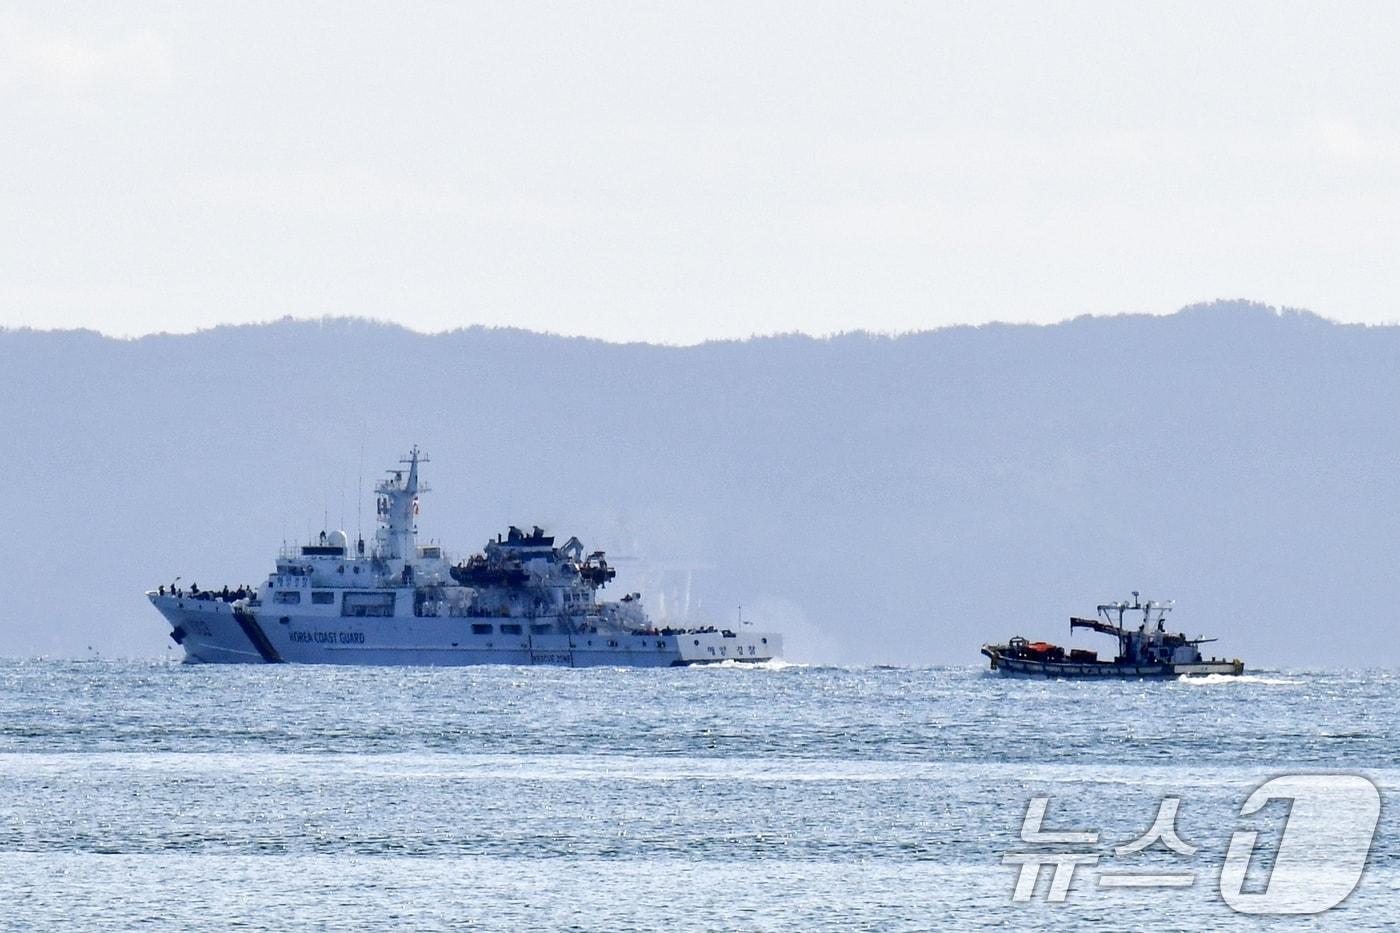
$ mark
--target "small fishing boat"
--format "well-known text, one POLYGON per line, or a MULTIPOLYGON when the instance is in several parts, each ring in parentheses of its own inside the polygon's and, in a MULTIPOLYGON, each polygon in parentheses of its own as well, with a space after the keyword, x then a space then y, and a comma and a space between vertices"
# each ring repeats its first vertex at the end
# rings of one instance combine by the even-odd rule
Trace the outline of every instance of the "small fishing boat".
POLYGON ((1132 602, 1115 602, 1097 606, 1099 619, 1070 618, 1070 630, 1083 628, 1117 638, 1117 652, 1112 659, 1101 659, 1096 651, 1076 648, 1069 649, 1043 641, 1030 641, 1018 635, 1002 645, 982 645, 981 652, 990 659, 990 669, 1007 675, 1058 678, 1137 678, 1158 677, 1173 678, 1192 675, 1241 675, 1245 669, 1242 661, 1203 657, 1199 646, 1217 639, 1203 637, 1189 638, 1183 633, 1167 632, 1165 625, 1166 614, 1174 608, 1173 602, 1142 601, 1134 590, 1132 602), (1135 626, 1131 625, 1140 613, 1141 621, 1135 626))

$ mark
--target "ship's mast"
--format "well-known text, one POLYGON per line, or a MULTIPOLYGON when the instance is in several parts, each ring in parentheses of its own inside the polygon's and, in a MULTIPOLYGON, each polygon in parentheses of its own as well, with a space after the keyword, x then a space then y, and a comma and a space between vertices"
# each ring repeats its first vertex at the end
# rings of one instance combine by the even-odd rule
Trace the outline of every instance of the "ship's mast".
POLYGON ((1174 606, 1174 600, 1161 603, 1153 600, 1141 601, 1139 591, 1132 591, 1133 602, 1121 601, 1100 605, 1096 608, 1105 621, 1071 618, 1071 632, 1076 628, 1087 628, 1116 637, 1119 644, 1118 659, 1138 661, 1148 645, 1161 642, 1165 632, 1164 622, 1166 615, 1174 606), (1124 615, 1130 611, 1141 613, 1142 621, 1134 630, 1124 624, 1124 615))
POLYGON ((430 461, 421 455, 416 444, 407 456, 399 462, 408 465, 407 477, 402 469, 388 471, 391 475, 376 485, 378 518, 381 525, 376 535, 376 555, 385 560, 410 560, 416 553, 416 520, 419 494, 428 491, 428 485, 419 482, 418 465, 430 461))

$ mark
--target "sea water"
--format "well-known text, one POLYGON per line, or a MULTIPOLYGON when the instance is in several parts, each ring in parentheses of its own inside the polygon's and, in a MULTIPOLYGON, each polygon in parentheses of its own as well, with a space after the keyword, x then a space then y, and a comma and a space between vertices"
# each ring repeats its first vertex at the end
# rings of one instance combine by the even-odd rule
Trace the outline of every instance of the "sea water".
POLYGON ((1055 929, 1253 929, 1268 921, 1235 912, 1220 897, 1220 867, 1233 832, 1258 828, 1263 879, 1287 809, 1243 818, 1240 809, 1252 789, 1276 774, 1353 771, 1377 783, 1385 802, 1366 870, 1353 895, 1316 922, 1351 929, 1390 928, 1400 905, 1400 849, 1392 798, 1400 787, 1400 686, 1394 673, 1279 671, 1190 682, 1052 682, 1004 679, 973 668, 844 668, 773 665, 651 670, 481 667, 457 669, 181 665, 156 661, 0 661, 0 929, 172 929, 792 930, 1055 929), (1094 832, 1097 864, 1078 868, 1063 903, 1048 900, 1049 869, 1029 900, 1014 902, 1018 868, 1002 857, 1029 848, 1020 837, 1030 799, 1049 797, 1043 829, 1094 832), (1121 857, 1113 849, 1144 835, 1167 796, 1179 799, 1175 828, 1190 857, 1161 845, 1121 857), (1106 870, 1189 873, 1190 887, 1106 889, 1095 880, 1106 870))

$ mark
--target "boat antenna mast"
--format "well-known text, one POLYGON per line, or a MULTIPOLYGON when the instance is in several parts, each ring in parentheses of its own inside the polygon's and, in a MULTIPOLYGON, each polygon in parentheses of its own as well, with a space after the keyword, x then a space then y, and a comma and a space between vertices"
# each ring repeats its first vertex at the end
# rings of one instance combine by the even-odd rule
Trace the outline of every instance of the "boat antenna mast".
POLYGON ((407 456, 401 459, 399 463, 408 465, 407 477, 403 469, 389 469, 387 477, 376 484, 377 502, 377 515, 381 525, 376 535, 377 556, 390 560, 409 560, 415 555, 416 518, 419 512, 418 495, 430 491, 430 487, 418 479, 418 466, 429 461, 415 445, 407 456))
POLYGON ((362 436, 360 445, 359 460, 357 478, 357 492, 356 496, 357 512, 356 536, 357 540, 357 556, 363 556, 364 544, 362 515, 363 509, 363 483, 364 461, 364 444, 362 436))

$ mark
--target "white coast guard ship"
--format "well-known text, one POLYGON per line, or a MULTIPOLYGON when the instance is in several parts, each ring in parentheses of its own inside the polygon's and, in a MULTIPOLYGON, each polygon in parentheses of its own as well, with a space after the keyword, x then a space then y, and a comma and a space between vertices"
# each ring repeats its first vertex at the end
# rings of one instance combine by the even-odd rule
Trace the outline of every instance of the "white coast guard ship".
POLYGON ((601 550, 587 553, 576 537, 559 546, 537 526, 527 533, 514 527, 468 559, 453 563, 439 545, 416 543, 419 496, 428 489, 419 479, 419 464, 426 462, 416 447, 376 488, 379 526, 369 548, 361 537, 352 544, 343 531, 322 532, 313 543, 281 551, 274 570, 257 589, 164 586, 146 594, 171 625, 171 637, 184 649, 186 662, 278 663, 283 662, 379 665, 457 665, 485 663, 572 666, 676 666, 727 661, 760 662, 779 656, 781 636, 739 624, 735 628, 658 626, 647 619, 637 592, 613 602, 599 601, 598 591, 616 576, 601 550))

